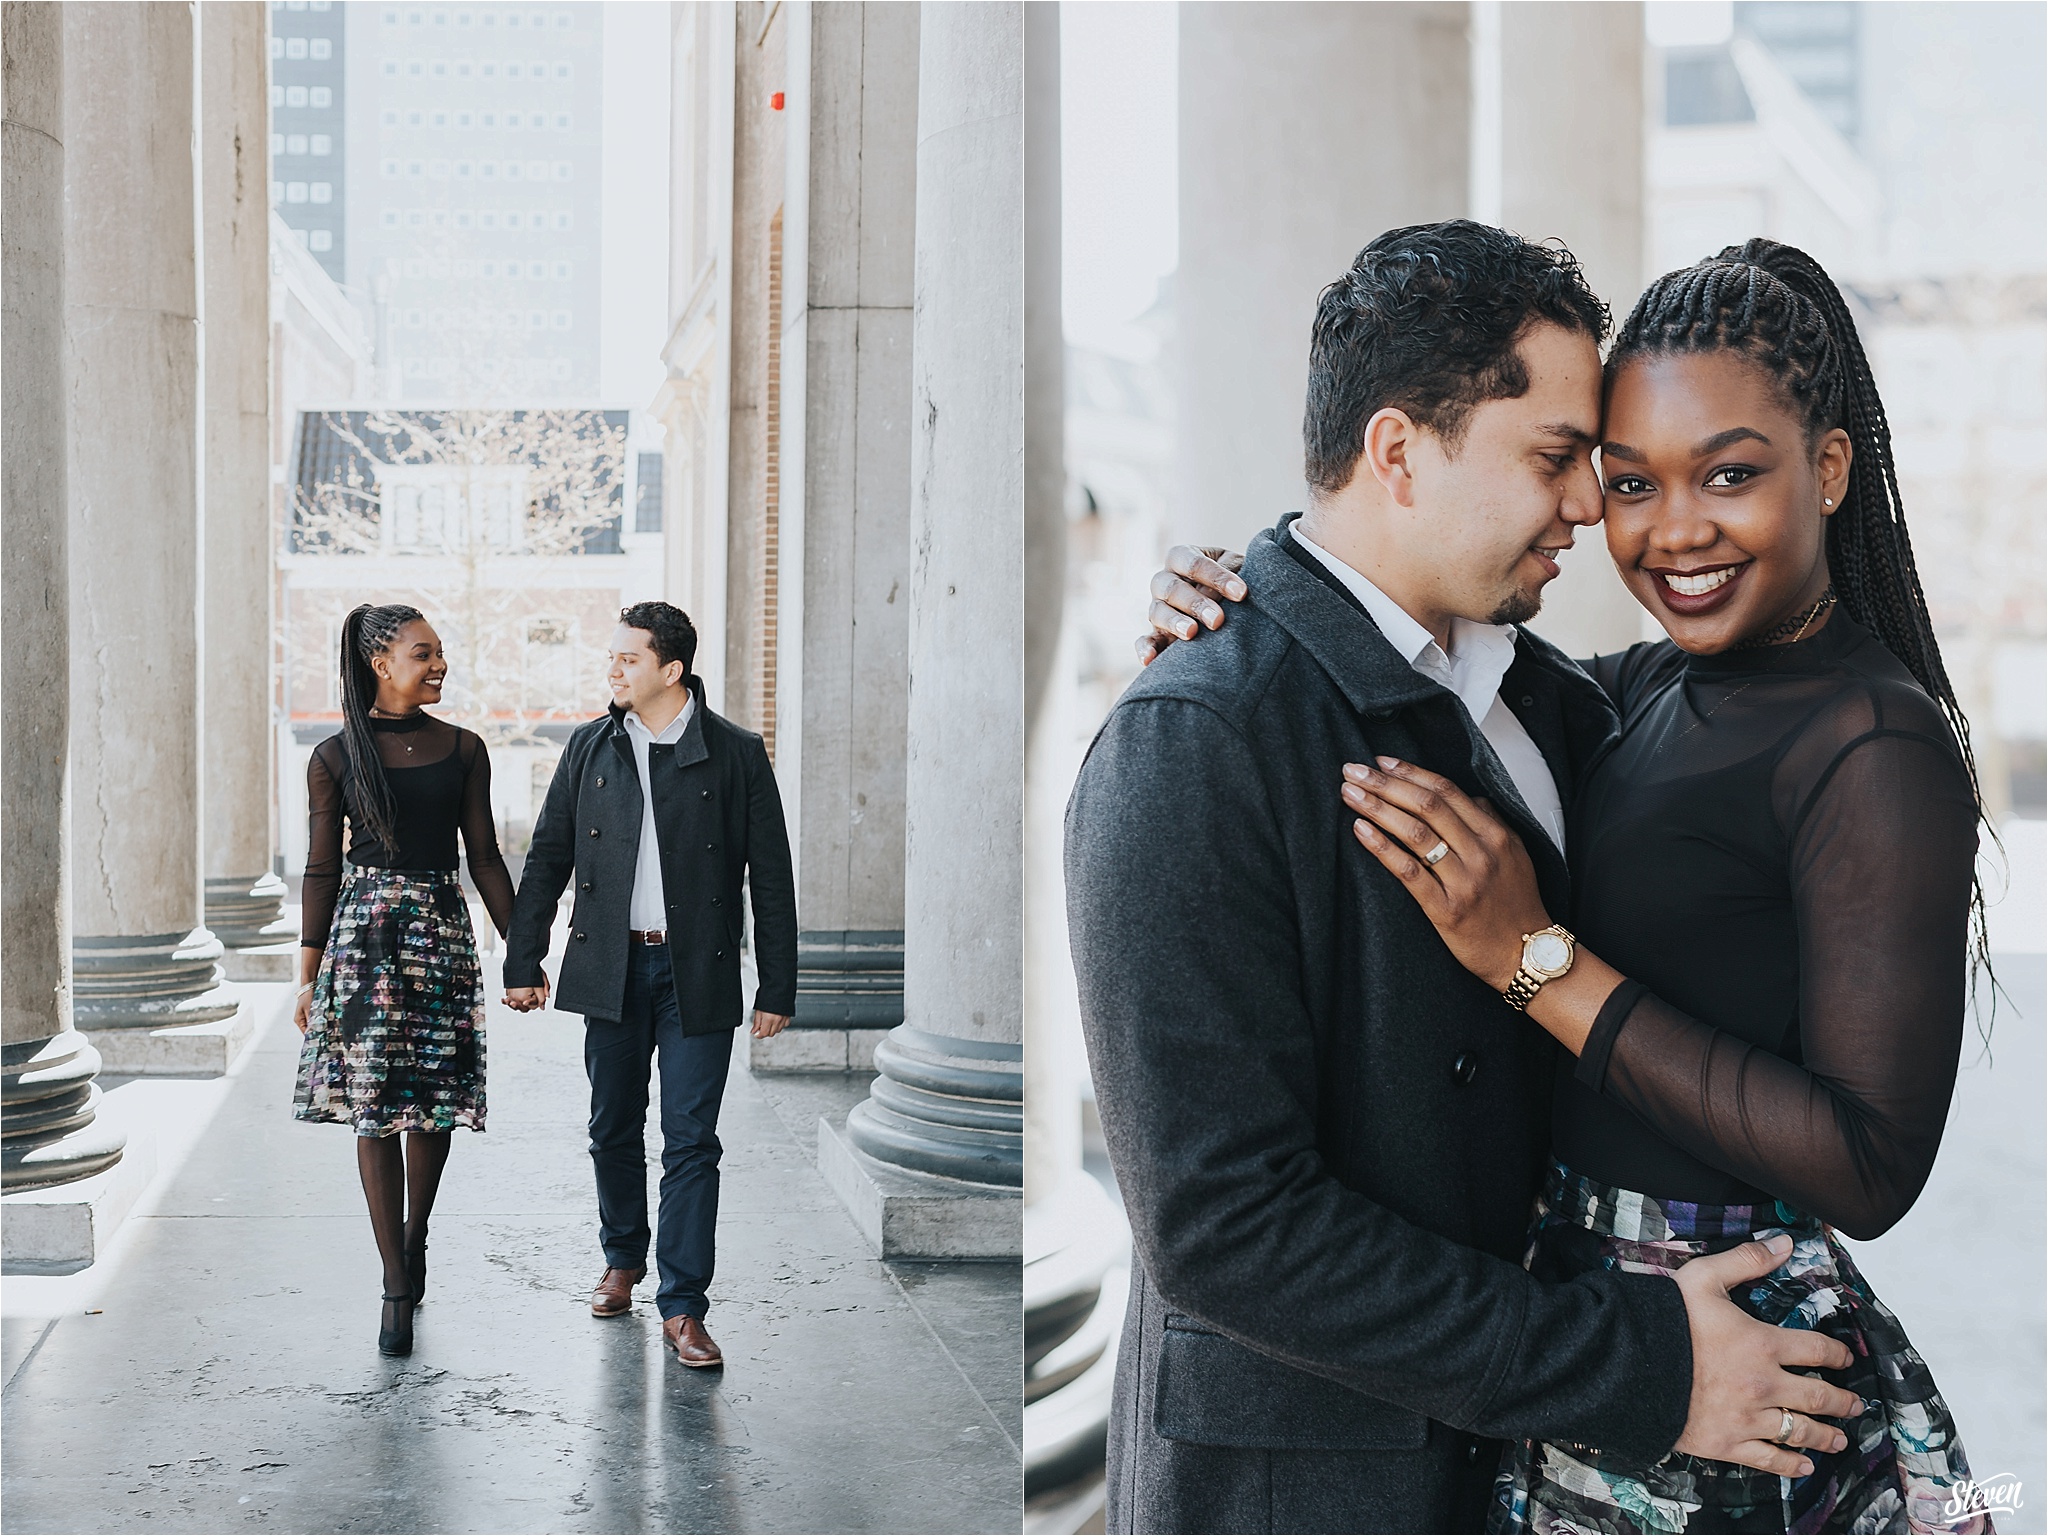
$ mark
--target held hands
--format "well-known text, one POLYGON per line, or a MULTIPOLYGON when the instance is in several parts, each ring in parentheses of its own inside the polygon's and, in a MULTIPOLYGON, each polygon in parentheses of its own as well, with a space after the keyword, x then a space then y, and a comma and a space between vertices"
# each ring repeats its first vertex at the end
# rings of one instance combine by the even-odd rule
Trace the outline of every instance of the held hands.
POLYGON ((1844 1369, 1853 1362, 1850 1349, 1840 1341, 1812 1330, 1768 1325, 1744 1313, 1729 1300, 1727 1292, 1771 1273, 1791 1251, 1791 1239, 1783 1234, 1687 1262, 1674 1277, 1685 1303, 1692 1342, 1693 1370, 1688 1420, 1674 1449, 1690 1455, 1735 1462, 1787 1478, 1810 1475, 1812 1462, 1790 1447, 1832 1452, 1844 1448, 1847 1436, 1821 1418, 1849 1418, 1862 1410, 1859 1396, 1802 1372, 1818 1369, 1844 1369), (1791 1431, 1781 1444, 1777 1440, 1786 1413, 1791 1414, 1791 1431))
POLYGON ((1249 590, 1237 574, 1244 555, 1219 549, 1175 545, 1168 551, 1166 568, 1156 573, 1149 588, 1153 599, 1147 612, 1151 631, 1137 640, 1136 649, 1142 666, 1147 665, 1177 640, 1192 640, 1198 632, 1197 624, 1214 631, 1224 623, 1223 601, 1242 602, 1249 590))
POLYGON ((764 1039, 771 1038, 780 1033, 791 1021, 792 1016, 769 1013, 756 1009, 753 1014, 752 1019, 751 1033, 754 1038, 764 1039))
POLYGON ((504 1005, 518 1012, 537 1011, 547 1006, 551 988, 543 971, 539 986, 507 988, 503 999, 504 1005))
POLYGON ((1383 756, 1374 765, 1346 763, 1342 798, 1359 817, 1353 833, 1410 892, 1460 963, 1497 990, 1507 989, 1521 963, 1523 936, 1550 925, 1526 847, 1484 802, 1469 797, 1447 778, 1383 756), (1445 849, 1432 864, 1427 857, 1441 844, 1445 849))

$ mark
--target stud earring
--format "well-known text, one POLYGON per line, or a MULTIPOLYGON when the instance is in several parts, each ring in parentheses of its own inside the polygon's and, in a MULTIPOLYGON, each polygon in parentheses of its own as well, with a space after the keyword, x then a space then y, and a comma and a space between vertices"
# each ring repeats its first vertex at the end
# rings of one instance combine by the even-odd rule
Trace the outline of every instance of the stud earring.
POLYGON ((1824 505, 1830 507, 1834 506, 1834 500, 1831 498, 1824 498, 1824 505))

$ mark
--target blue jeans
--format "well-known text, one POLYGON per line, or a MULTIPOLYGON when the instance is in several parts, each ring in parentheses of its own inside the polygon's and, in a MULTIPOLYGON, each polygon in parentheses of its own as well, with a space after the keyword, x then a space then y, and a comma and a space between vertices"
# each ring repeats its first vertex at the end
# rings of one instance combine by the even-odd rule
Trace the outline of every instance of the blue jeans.
POLYGON ((652 1059, 658 1047, 663 1148, 655 1252, 659 1278, 657 1305, 663 1320, 684 1314, 704 1318, 713 1270, 721 1147, 715 1128, 733 1048, 729 1029, 687 1037, 682 1031, 668 949, 631 944, 621 1021, 586 1018, 585 1063, 591 1086, 590 1149, 596 1175, 603 1249, 608 1266, 631 1270, 646 1264, 649 1245, 645 1129, 652 1059))

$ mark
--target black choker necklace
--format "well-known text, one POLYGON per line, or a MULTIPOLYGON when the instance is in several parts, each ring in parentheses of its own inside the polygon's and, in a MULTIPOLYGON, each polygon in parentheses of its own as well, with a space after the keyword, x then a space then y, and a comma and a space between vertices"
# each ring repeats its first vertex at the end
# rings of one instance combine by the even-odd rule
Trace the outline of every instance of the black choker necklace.
POLYGON ((1803 613, 1788 618, 1765 632, 1740 642, 1731 649, 1746 650, 1793 642, 1803 637, 1809 627, 1838 600, 1831 583, 1817 601, 1803 613))

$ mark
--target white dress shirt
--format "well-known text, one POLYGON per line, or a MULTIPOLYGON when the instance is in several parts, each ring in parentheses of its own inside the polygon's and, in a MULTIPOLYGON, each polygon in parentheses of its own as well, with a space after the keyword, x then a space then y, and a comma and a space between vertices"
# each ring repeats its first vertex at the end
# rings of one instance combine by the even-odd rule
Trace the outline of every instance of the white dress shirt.
POLYGON ((1500 759, 1525 804, 1562 852, 1565 835, 1561 798, 1549 766, 1523 726, 1499 696, 1499 687, 1516 653, 1514 627, 1483 624, 1456 618, 1452 622, 1448 656, 1427 630, 1364 576, 1305 536, 1295 522, 1291 534, 1356 596, 1387 640, 1415 670, 1446 688, 1460 700, 1500 759))
POLYGON ((667 930, 666 901, 655 818, 649 762, 649 746, 654 743, 673 744, 682 738, 696 707, 694 693, 672 722, 659 733, 652 732, 636 711, 628 711, 623 722, 632 747, 643 797, 643 811, 633 887, 629 905, 629 927, 635 930, 667 930))

